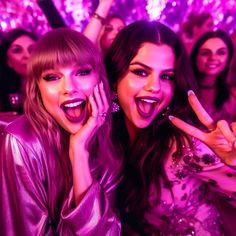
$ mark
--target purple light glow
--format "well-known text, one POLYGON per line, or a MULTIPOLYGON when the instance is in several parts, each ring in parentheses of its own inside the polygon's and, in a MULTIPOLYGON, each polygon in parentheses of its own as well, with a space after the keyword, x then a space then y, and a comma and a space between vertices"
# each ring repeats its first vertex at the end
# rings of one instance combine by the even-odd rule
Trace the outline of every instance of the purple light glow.
MULTIPOLYGON (((236 0, 227 0, 223 1, 219 0, 132 0, 114 0, 114 4, 112 7, 111 12, 115 12, 120 14, 126 19, 128 23, 142 18, 154 20, 156 19, 161 21, 171 27, 175 30, 179 28, 179 26, 186 18, 188 14, 194 10, 195 12, 210 11, 215 19, 218 26, 230 32, 236 27, 236 0)), ((20 1, 16 0, 6 1, 8 0, 0 0, 0 29, 5 31, 18 26, 22 26, 39 34, 39 35, 50 29, 46 19, 35 1, 25 0, 20 1)), ((56 5, 68 26, 81 31, 89 20, 90 16, 98 4, 98 0, 53 0, 55 5, 56 5)))

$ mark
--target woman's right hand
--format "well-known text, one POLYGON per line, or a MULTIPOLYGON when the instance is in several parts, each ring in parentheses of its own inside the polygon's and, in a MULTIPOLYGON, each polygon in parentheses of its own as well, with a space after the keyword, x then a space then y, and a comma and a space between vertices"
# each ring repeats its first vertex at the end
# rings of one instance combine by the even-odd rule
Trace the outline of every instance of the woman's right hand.
POLYGON ((236 168, 236 122, 229 124, 224 120, 217 121, 217 122, 213 120, 210 116, 205 110, 193 92, 194 91, 190 91, 188 97, 190 105, 201 122, 208 130, 208 132, 203 131, 198 128, 191 125, 176 117, 170 116, 170 119, 173 124, 187 134, 194 137, 198 139, 204 143, 215 152, 215 153, 224 163, 232 168, 236 168))
POLYGON ((79 129, 77 133, 73 134, 71 134, 70 141, 70 146, 74 146, 74 144, 77 148, 79 147, 87 149, 88 144, 99 128, 104 124, 109 107, 109 106, 102 82, 99 83, 99 84, 94 87, 93 93, 89 96, 89 100, 91 107, 91 112, 89 117, 86 123, 79 129))
POLYGON ((71 134, 70 138, 69 155, 71 163, 73 175, 74 196, 75 200, 75 204, 78 205, 81 201, 92 183, 92 176, 90 171, 89 162, 89 156, 88 145, 93 136, 96 135, 97 130, 104 124, 109 107, 105 91, 102 82, 95 86, 93 93, 89 96, 89 100, 91 107, 91 113, 86 123, 79 129, 77 133, 71 134))

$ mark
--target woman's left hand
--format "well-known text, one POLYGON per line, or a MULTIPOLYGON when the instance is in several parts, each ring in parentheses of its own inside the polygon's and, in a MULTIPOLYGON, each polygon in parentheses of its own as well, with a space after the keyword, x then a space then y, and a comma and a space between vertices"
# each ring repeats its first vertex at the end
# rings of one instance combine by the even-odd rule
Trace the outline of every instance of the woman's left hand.
POLYGON ((171 116, 169 117, 172 123, 177 127, 187 134, 194 137, 198 139, 204 143, 215 152, 216 155, 220 157, 223 162, 233 168, 236 168, 236 122, 234 122, 229 125, 225 120, 221 120, 216 123, 205 110, 197 98, 193 91, 189 91, 188 95, 188 99, 191 106, 198 118, 201 122, 208 130, 208 132, 205 132, 187 123, 176 117, 171 116))

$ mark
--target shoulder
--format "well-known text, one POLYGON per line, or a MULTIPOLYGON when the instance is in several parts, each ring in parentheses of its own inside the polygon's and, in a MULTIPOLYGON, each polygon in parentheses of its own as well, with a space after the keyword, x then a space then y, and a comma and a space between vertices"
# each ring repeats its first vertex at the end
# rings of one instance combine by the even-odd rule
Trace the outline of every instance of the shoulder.
POLYGON ((40 176, 40 178, 44 178, 46 172, 45 169, 48 160, 47 155, 52 155, 52 152, 43 145, 40 141, 33 128, 27 119, 24 115, 15 119, 7 125, 1 132, 0 138, 0 142, 1 162, 6 163, 6 169, 10 171, 10 169, 16 171, 20 176, 22 173, 30 176, 40 176))
POLYGON ((33 128, 28 120, 25 115, 21 115, 23 116, 20 116, 15 119, 7 125, 6 126, 4 130, 6 134, 7 133, 10 134, 15 137, 19 139, 23 139, 24 141, 28 141, 32 140, 31 137, 36 136, 35 132, 33 128))
POLYGON ((42 146, 36 133, 28 120, 25 115, 23 115, 16 118, 12 121, 7 124, 6 124, 1 133, 1 141, 5 143, 5 147, 7 146, 15 149, 17 147, 21 149, 27 150, 27 152, 32 152, 36 148, 38 152, 39 151, 37 147, 42 146))

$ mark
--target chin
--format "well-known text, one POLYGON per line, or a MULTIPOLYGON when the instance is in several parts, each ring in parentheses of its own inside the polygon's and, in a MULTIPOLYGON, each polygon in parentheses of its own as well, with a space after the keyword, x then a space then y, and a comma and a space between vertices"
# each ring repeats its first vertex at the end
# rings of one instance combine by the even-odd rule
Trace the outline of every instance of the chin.
POLYGON ((71 134, 75 134, 81 129, 82 125, 81 123, 80 125, 78 124, 74 125, 72 125, 64 127, 64 128, 67 132, 71 134))
POLYGON ((148 127, 152 122, 153 121, 144 121, 140 122, 136 122, 135 126, 139 129, 144 129, 148 127))

